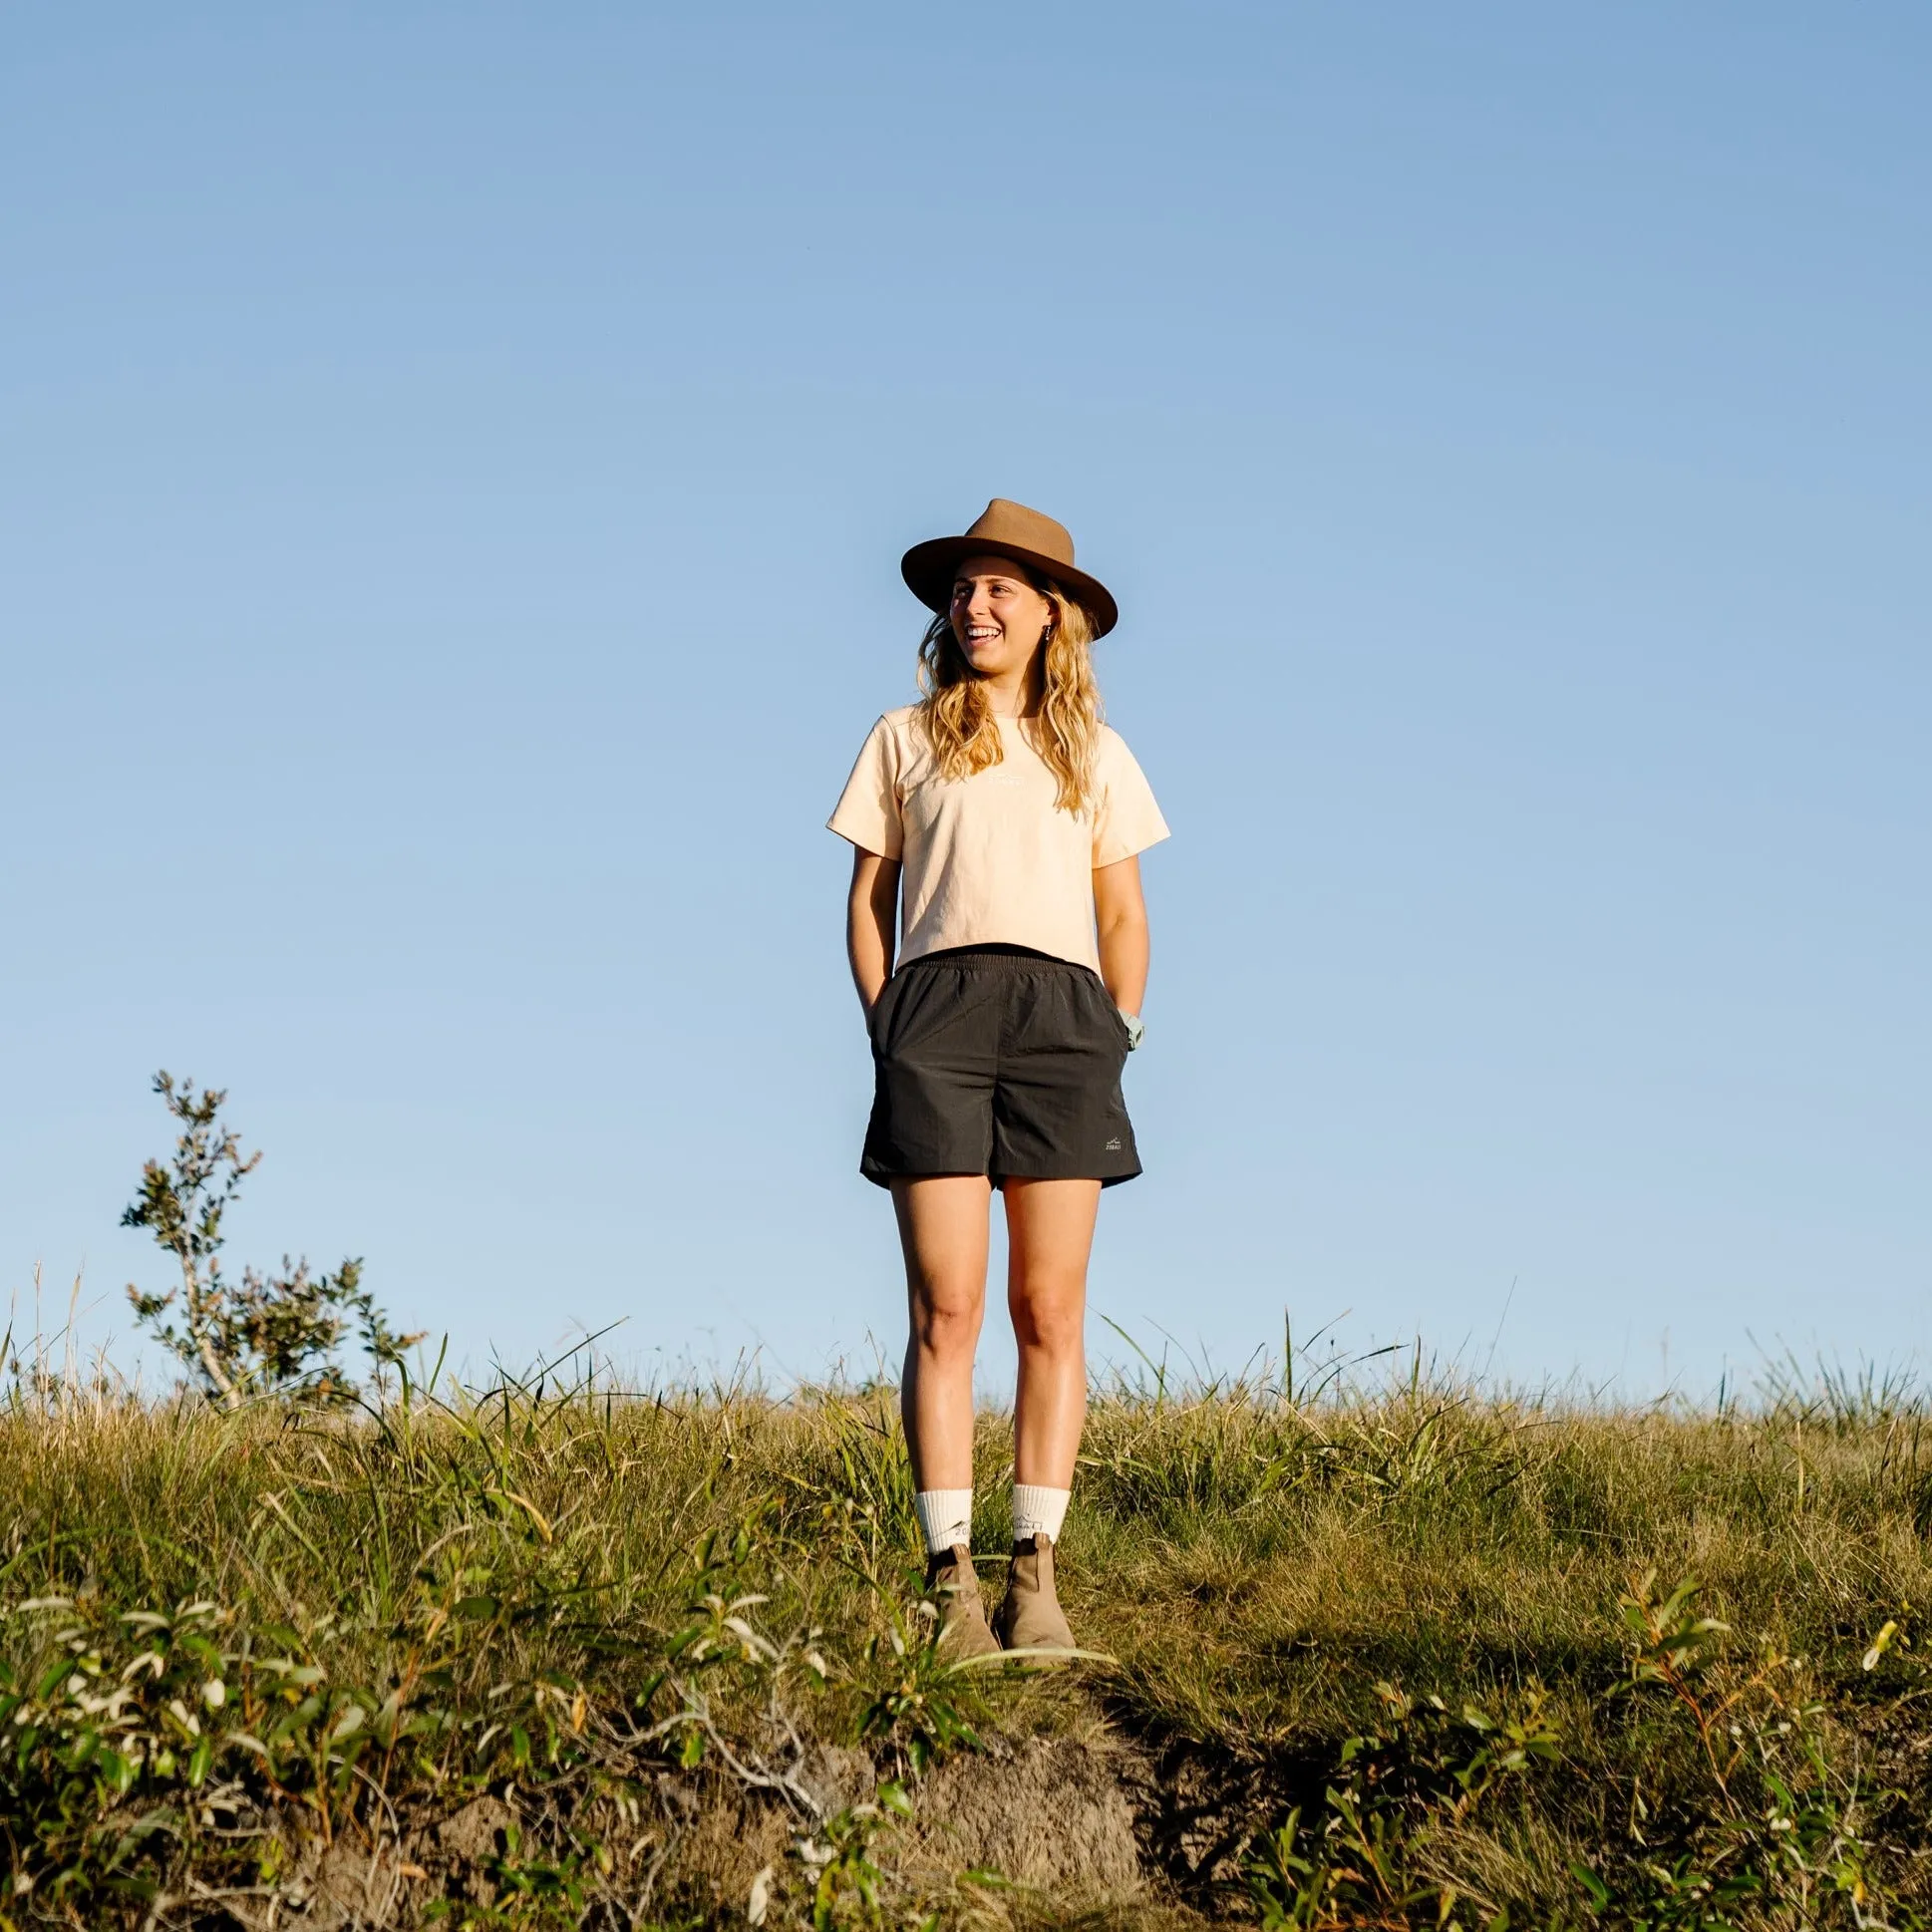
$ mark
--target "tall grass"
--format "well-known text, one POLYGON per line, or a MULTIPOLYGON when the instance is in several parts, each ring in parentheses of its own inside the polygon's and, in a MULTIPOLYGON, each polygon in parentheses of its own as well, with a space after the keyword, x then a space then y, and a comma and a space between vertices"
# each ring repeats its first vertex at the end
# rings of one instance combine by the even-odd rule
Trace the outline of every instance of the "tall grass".
MULTIPOLYGON (((761 1874, 766 1923, 1068 1916, 1094 1904, 1002 1892, 988 1880, 894 1891, 892 1809, 932 1764, 1038 1734, 1110 1738, 1131 1758, 1146 1885, 1117 1916, 1260 1915, 1281 1924, 1911 1924, 1927 1903, 1932 1745, 1915 1607, 1932 1601, 1932 1414, 1909 1382, 1779 1364, 1751 1401, 1625 1408, 1457 1382, 1413 1355, 1299 1380, 1270 1363, 1210 1384, 1144 1370, 1095 1391, 1064 1553, 1063 1592, 1082 1643, 1115 1661, 1049 1676, 946 1673, 916 1607, 918 1550, 891 1390, 830 1387, 778 1396, 740 1382, 622 1394, 595 1373, 403 1392, 368 1414, 142 1403, 97 1377, 16 1376, 0 1416, 0 1800, 14 1924, 264 1924, 324 1883, 328 1846, 391 1859, 394 1922, 617 1924, 745 1912, 748 1874, 697 1850, 720 1806, 749 1845, 768 1813, 786 1821, 761 1874), (488 1797, 509 1818, 481 1862, 436 1864, 438 1822, 488 1797), (829 1797, 823 1766, 863 1764, 858 1785, 829 1797), (84 1710, 134 1687, 120 1716, 84 1710)), ((976 1543, 1004 1547, 1007 1421, 982 1419, 976 1543)))

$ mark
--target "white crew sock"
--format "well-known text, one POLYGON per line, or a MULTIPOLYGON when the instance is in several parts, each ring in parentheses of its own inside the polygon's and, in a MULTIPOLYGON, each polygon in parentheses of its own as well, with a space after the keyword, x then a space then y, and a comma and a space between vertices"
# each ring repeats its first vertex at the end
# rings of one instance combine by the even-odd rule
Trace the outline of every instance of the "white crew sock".
POLYGON ((1013 1485, 1013 1538, 1016 1543, 1044 1534, 1057 1544, 1070 1500, 1070 1489, 1017 1483, 1013 1485))
POLYGON ((929 1554, 943 1554, 956 1544, 970 1547, 973 1492, 970 1488, 920 1491, 915 1496, 915 1507, 929 1554))

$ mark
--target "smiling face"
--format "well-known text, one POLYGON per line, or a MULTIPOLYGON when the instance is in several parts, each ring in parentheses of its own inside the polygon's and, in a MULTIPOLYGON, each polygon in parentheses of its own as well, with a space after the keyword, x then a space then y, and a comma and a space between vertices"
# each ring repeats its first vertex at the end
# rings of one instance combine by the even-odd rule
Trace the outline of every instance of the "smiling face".
POLYGON ((991 555, 964 558, 955 573, 949 613, 953 633, 968 664, 979 676, 1003 682, 1024 680, 1029 664, 1040 648, 1055 608, 1012 559, 991 555))

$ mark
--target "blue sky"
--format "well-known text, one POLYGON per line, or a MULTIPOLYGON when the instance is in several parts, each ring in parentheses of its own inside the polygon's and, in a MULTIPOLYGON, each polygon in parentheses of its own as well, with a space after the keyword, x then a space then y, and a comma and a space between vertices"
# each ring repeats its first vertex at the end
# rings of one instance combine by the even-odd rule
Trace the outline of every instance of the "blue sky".
MULTIPOLYGON (((1062 516, 1126 613, 1101 653, 1106 696, 1176 831, 1146 862, 1156 969, 1128 1092, 1149 1172, 1106 1201, 1092 1296, 1113 1321, 1223 1364, 1336 1317, 1353 1344, 1408 1338, 1512 1376, 1706 1387, 1775 1344, 1902 1361, 1923 1347, 1932 1254, 1927 576, 1932 486, 1932 19, 1915 6, 766 8, 15 7, 0 34, 0 623, 6 694, 0 1294, 84 1275, 88 1334, 134 1361, 120 1284, 163 1274, 116 1217, 164 1124, 146 1082, 157 1066, 232 1089, 232 1118, 268 1154, 233 1225, 234 1258, 361 1253, 380 1298, 467 1363, 525 1362, 590 1327, 636 1372, 758 1348, 781 1376, 897 1355, 902 1314, 890 1214, 855 1171, 869 1070, 839 945, 845 850, 821 825, 869 721, 908 696, 920 614, 896 580, 898 552, 1006 493, 1062 516)), ((1009 1372, 995 1317, 985 1382, 1009 1372)))

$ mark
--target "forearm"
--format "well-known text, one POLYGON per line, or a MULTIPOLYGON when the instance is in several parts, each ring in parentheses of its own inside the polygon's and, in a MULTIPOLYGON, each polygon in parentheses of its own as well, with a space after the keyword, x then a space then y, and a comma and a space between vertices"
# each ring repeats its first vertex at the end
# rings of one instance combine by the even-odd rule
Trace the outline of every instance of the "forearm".
POLYGON ((890 947, 866 907, 853 907, 848 921, 847 948, 852 978, 863 1008, 869 1014, 891 974, 890 947))
POLYGON ((1101 973, 1111 999, 1123 1012, 1138 1015, 1144 998, 1149 965, 1149 933, 1145 916, 1125 913, 1099 925, 1098 937, 1101 973))
POLYGON ((847 903, 847 952, 854 985, 864 1009, 868 1015, 890 976, 893 964, 899 867, 897 862, 861 852, 857 857, 847 903))

